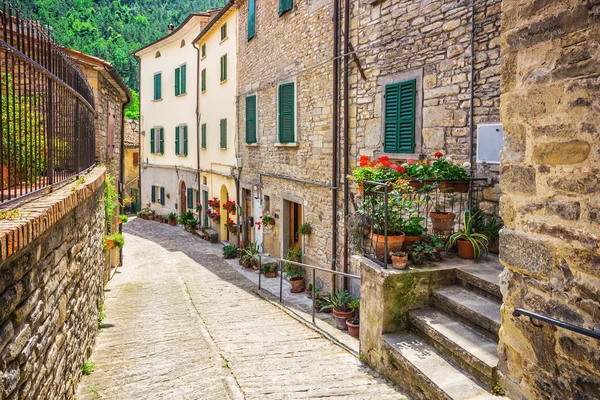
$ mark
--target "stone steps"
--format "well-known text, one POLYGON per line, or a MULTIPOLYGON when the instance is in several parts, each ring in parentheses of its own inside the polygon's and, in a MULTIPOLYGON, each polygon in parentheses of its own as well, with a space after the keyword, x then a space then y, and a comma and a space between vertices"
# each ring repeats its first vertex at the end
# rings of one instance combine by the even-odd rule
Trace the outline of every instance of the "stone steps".
POLYGON ((466 324, 459 319, 432 308, 426 308, 409 312, 409 319, 413 327, 423 336, 442 354, 463 368, 469 373, 485 384, 489 390, 494 386, 494 377, 498 361, 497 341, 466 324))
POLYGON ((461 285, 477 293, 482 296, 501 303, 502 301, 502 296, 499 283, 499 276, 503 269, 503 267, 498 263, 488 263, 483 265, 478 264, 458 269, 457 270, 457 276, 461 285))
POLYGON ((487 390, 468 375, 453 365, 440 355, 436 349, 414 333, 405 332, 383 335, 384 345, 399 370, 398 379, 405 381, 407 390, 410 390, 416 399, 473 400, 497 400, 501 398, 492 395, 487 390))
POLYGON ((443 288, 434 291, 433 295, 435 307, 452 315, 457 315, 475 326, 490 333, 493 337, 497 339, 499 330, 501 325, 501 304, 495 301, 482 296, 468 289, 461 286, 452 286, 443 288))

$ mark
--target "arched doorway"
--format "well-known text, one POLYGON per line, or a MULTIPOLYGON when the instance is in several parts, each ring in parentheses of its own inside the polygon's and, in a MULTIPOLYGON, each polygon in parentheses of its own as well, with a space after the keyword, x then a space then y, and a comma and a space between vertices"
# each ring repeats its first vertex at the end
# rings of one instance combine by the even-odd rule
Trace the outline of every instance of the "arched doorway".
POLYGON ((186 209, 187 204, 186 191, 187 190, 186 185, 184 181, 181 181, 180 186, 180 207, 181 213, 182 213, 186 212, 187 208, 186 209))
POLYGON ((221 206, 229 200, 227 187, 222 184, 220 192, 221 211, 220 228, 220 234, 221 240, 225 240, 229 241, 229 234, 225 226, 227 220, 228 214, 226 210, 221 206))

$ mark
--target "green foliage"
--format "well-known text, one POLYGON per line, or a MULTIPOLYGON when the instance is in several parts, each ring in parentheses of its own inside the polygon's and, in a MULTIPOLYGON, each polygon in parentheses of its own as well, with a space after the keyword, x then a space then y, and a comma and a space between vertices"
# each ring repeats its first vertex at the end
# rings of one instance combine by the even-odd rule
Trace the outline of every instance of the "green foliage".
POLYGON ((82 370, 83 375, 89 375, 93 372, 95 364, 95 363, 88 361, 86 361, 83 363, 82 370))
POLYGON ((115 187, 115 179, 111 174, 107 172, 104 184, 104 189, 105 219, 105 223, 108 231, 110 229, 111 219, 115 216, 116 208, 118 204, 118 193, 115 187))
POLYGON ((238 246, 234 245, 227 245, 222 248, 224 258, 227 259, 235 258, 237 255, 238 246))
POLYGON ((183 212, 179 217, 179 223, 185 226, 188 221, 189 220, 193 220, 194 218, 194 216, 192 212, 190 211, 185 211, 187 212, 183 212))
POLYGON ((128 221, 128 216, 124 214, 120 214, 118 217, 123 223, 127 223, 128 221))
POLYGON ((166 218, 168 222, 169 221, 176 221, 177 219, 177 214, 173 212, 169 212, 171 213, 168 213, 166 218))
POLYGON ((106 251, 107 247, 107 241, 109 240, 113 240, 114 242, 114 247, 118 248, 122 248, 124 246, 125 242, 124 237, 118 232, 112 233, 114 234, 104 236, 103 241, 103 246, 106 251))
POLYGON ((325 304, 320 310, 334 309, 340 312, 348 312, 358 308, 359 306, 359 301, 353 298, 349 292, 345 290, 338 290, 331 295, 323 298, 325 304))
POLYGON ((488 237, 483 234, 474 232, 473 227, 473 222, 477 220, 480 213, 479 210, 473 214, 468 210, 465 210, 463 217, 463 231, 452 234, 448 239, 446 246, 447 251, 455 244, 457 240, 462 240, 469 241, 473 246, 475 259, 480 257, 482 250, 487 253, 488 249, 488 237))
POLYGON ((410 254, 413 261, 418 262, 422 260, 420 259, 424 256, 434 261, 436 252, 434 247, 433 247, 425 241, 419 241, 410 246, 410 254))
POLYGON ((310 223, 308 222, 304 222, 306 223, 302 223, 299 227, 299 233, 303 235, 310 234, 312 231, 312 227, 310 223))
POLYGON ((139 120, 139 116, 140 110, 139 108, 140 104, 139 93, 131 88, 132 97, 131 102, 127 107, 125 110, 125 118, 129 119, 138 120, 139 120))
MULTIPOLYGON (((304 276, 304 268, 300 266, 285 262, 284 267, 285 275, 287 279, 302 277, 304 276)), ((293 246, 289 248, 284 259, 295 262, 300 263, 302 262, 302 249, 298 246, 293 246)))
POLYGON ((240 256, 242 265, 259 265, 259 260, 258 255, 260 252, 260 246, 254 242, 250 242, 248 246, 240 251, 240 256))
POLYGON ((104 327, 104 323, 103 322, 106 317, 106 308, 99 300, 99 304, 98 309, 99 310, 98 317, 98 329, 100 329, 104 327))

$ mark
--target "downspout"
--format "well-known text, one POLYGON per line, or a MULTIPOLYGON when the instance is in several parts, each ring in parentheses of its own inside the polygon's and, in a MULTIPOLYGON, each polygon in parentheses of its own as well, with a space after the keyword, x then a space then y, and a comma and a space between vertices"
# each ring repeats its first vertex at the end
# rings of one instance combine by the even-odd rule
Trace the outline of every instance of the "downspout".
MULTIPOLYGON (((344 46, 343 50, 344 58, 343 91, 344 102, 343 127, 344 144, 343 155, 343 167, 344 175, 348 174, 349 166, 349 53, 350 7, 350 0, 344 0, 344 46)), ((347 177, 343 176, 344 197, 343 201, 344 217, 344 233, 343 256, 343 272, 348 274, 348 231, 346 222, 349 214, 349 183, 347 177)), ((348 277, 343 277, 343 289, 347 291, 348 285, 348 277)))
MULTIPOLYGON (((201 187, 200 156, 201 148, 200 115, 199 106, 200 92, 198 88, 200 81, 200 49, 197 47, 195 42, 193 42, 192 45, 197 51, 197 64, 196 62, 197 74, 196 85, 195 89, 196 93, 196 121, 197 141, 196 145, 197 161, 197 169, 198 195, 201 199, 201 187)), ((199 212, 199 218, 200 226, 202 226, 202 219, 203 215, 202 212, 199 212)))
POLYGON ((141 60, 139 56, 135 56, 138 62, 139 68, 139 85, 138 98, 140 103, 139 106, 139 113, 138 136, 139 149, 138 154, 139 154, 138 159, 138 177, 138 199, 141 208, 142 190, 141 192, 142 170, 142 166, 143 160, 142 155, 142 147, 143 145, 141 132, 142 130, 142 106, 141 97, 142 93, 141 76, 141 60))
MULTIPOLYGON (((470 178, 474 178, 474 169, 475 165, 474 158, 474 73, 475 75, 474 69, 475 37, 475 0, 471 0, 471 35, 470 76, 470 93, 469 114, 470 118, 469 135, 470 144, 469 153, 469 161, 471 165, 470 170, 470 178)), ((468 202, 469 208, 472 208, 472 191, 469 189, 468 202)))
MULTIPOLYGON (((333 97, 332 112, 332 186, 332 251, 331 270, 336 270, 337 244, 337 235, 338 187, 338 144, 339 114, 339 41, 340 36, 339 27, 339 0, 334 0, 333 17, 333 82, 332 93, 333 97)), ((335 274, 331 275, 332 292, 336 287, 336 283, 335 274)))

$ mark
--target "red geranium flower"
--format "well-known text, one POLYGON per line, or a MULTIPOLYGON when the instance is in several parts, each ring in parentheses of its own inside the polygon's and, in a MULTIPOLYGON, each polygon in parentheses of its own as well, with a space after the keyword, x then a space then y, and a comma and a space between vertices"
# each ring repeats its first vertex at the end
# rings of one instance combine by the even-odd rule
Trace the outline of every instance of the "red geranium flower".
POLYGON ((444 156, 443 155, 442 153, 438 151, 439 152, 434 153, 434 157, 436 158, 440 158, 444 156))
POLYGON ((371 167, 375 167, 376 165, 376 161, 372 161, 368 163, 368 166, 371 167))
POLYGON ((387 156, 383 156, 379 157, 378 161, 381 163, 387 162, 389 161, 389 157, 387 156))
POLYGON ((365 155, 361 155, 359 164, 361 167, 366 166, 368 165, 369 161, 369 156, 365 155))
POLYGON ((405 172, 404 168, 401 166, 396 166, 395 169, 397 172, 401 173, 405 172))
POLYGON ((407 163, 410 164, 412 164, 416 161, 413 159, 407 159, 407 163))

